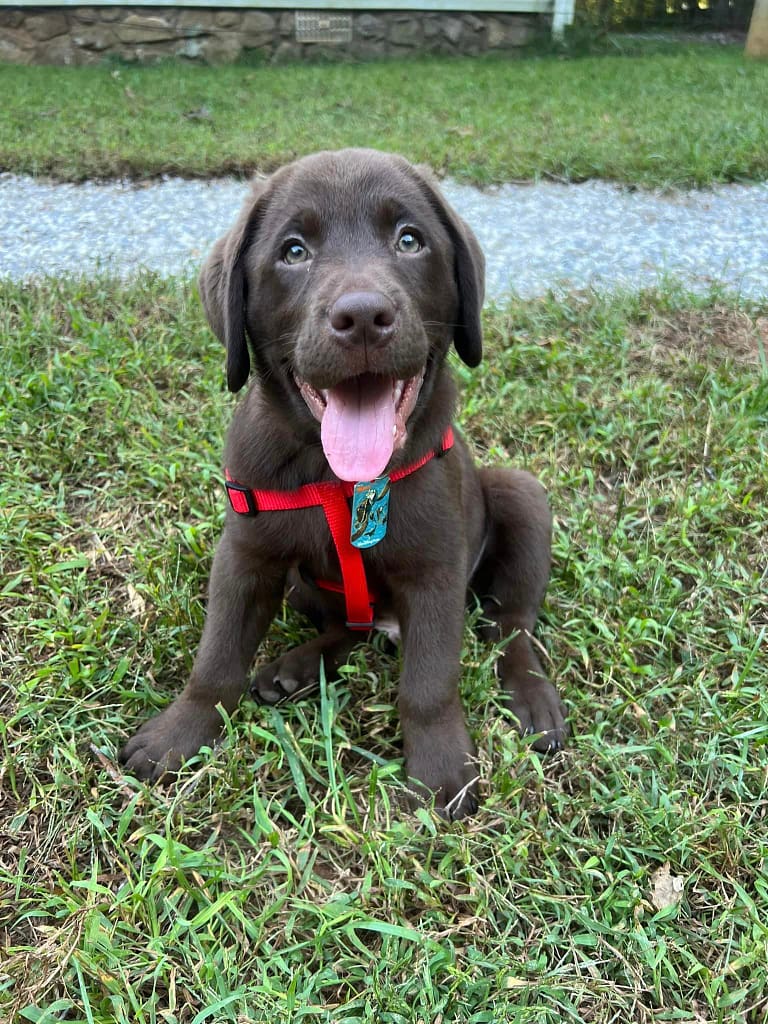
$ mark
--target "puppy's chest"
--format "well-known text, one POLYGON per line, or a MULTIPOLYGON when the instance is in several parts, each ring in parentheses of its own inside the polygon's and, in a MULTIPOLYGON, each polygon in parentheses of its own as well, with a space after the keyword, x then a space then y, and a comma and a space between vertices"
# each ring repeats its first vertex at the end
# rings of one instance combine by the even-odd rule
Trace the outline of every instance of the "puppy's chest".
MULTIPOLYGON (((298 575, 298 579, 290 573, 288 578, 289 594, 294 581, 301 587, 309 588, 304 592, 310 594, 313 601, 320 600, 323 604, 333 607, 342 619, 345 612, 345 601, 342 577, 338 564, 323 561, 318 563, 314 569, 307 564, 300 563, 294 567, 298 575)), ((385 576, 368 568, 366 572, 366 580, 374 616, 373 627, 384 634, 395 644, 401 640, 401 630, 399 621, 395 613, 391 590, 385 576)))
POLYGON ((377 615, 374 620, 374 628, 383 633, 394 643, 399 643, 401 639, 401 634, 400 623, 393 613, 389 615, 377 615))
POLYGON ((349 550, 351 546, 362 559, 366 572, 384 579, 405 560, 418 560, 422 547, 418 530, 413 530, 409 521, 407 504, 397 500, 402 496, 395 492, 391 501, 378 504, 366 495, 345 499, 345 510, 313 508, 299 511, 279 513, 274 540, 285 550, 291 549, 290 561, 305 568, 315 576, 334 578, 340 577, 340 546, 349 550))
MULTIPOLYGON (((330 550, 320 553, 316 553, 316 557, 299 559, 294 564, 294 568, 298 570, 299 575, 304 582, 313 586, 327 582, 338 588, 338 595, 343 594, 343 575, 338 555, 331 545, 330 550)), ((387 571, 386 562, 372 555, 371 551, 363 551, 361 555, 365 578, 370 595, 376 595, 376 605, 382 607, 391 605, 391 573, 387 571)), ((319 589, 329 590, 321 585, 319 589)))

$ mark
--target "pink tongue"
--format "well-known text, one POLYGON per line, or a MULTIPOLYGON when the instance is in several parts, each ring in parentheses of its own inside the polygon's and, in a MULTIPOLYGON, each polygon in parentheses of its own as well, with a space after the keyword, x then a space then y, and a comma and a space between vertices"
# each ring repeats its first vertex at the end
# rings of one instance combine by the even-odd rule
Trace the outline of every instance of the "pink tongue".
POLYGON ((325 393, 326 405, 321 424, 321 439, 324 452, 333 472, 342 480, 355 482, 375 479, 383 473, 393 453, 395 418, 395 408, 392 379, 367 374, 339 384, 325 393))

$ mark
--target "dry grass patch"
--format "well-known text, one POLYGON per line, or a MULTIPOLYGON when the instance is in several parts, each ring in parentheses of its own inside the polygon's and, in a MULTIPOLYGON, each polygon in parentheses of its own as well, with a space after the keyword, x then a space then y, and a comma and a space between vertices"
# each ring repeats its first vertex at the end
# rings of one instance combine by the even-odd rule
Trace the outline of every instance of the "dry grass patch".
POLYGON ((705 309, 690 309, 655 313, 650 316, 648 322, 630 326, 629 337, 639 359, 648 359, 657 364, 673 361, 687 361, 695 359, 713 366, 730 359, 741 365, 768 366, 768 318, 747 310, 716 304, 705 309))

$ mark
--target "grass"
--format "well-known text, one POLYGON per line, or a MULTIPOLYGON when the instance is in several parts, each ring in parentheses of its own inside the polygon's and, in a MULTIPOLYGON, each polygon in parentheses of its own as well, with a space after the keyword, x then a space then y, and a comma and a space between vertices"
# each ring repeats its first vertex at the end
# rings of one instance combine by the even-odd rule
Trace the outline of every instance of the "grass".
POLYGON ((768 107, 759 100, 768 93, 768 64, 746 61, 736 47, 678 46, 657 52, 566 60, 552 55, 517 58, 415 58, 363 65, 242 66, 210 68, 170 63, 155 67, 105 66, 91 68, 0 66, 0 170, 78 181, 90 177, 212 176, 270 170, 291 158, 321 148, 361 145, 402 152, 457 178, 482 184, 547 177, 568 180, 602 178, 648 186, 694 185, 768 177, 768 107))
MULTIPOLYGON (((556 517, 554 572, 539 634, 570 711, 575 737, 565 754, 541 761, 496 714, 492 651, 465 634, 463 694, 480 753, 484 804, 475 819, 453 826, 399 811, 401 764, 394 707, 397 664, 380 649, 361 648, 318 698, 276 710, 242 704, 220 749, 191 763, 177 789, 149 789, 119 775, 112 758, 119 743, 182 684, 199 637, 207 572, 223 515, 218 453, 232 403, 223 386, 221 353, 188 285, 146 277, 132 283, 71 281, 0 285, 2 522, 0 774, 0 1008, 11 1023, 172 1024, 323 1021, 332 1022, 762 1022, 768 1019, 768 797, 768 695, 765 666, 768 463, 768 307, 744 307, 722 295, 696 299, 671 287, 639 296, 549 298, 488 313, 488 355, 480 372, 463 371, 462 425, 483 461, 509 460, 534 470, 547 485, 556 517), (666 868, 683 892, 652 897, 666 868)), ((291 642, 305 627, 285 613, 271 630, 268 651, 291 642)))

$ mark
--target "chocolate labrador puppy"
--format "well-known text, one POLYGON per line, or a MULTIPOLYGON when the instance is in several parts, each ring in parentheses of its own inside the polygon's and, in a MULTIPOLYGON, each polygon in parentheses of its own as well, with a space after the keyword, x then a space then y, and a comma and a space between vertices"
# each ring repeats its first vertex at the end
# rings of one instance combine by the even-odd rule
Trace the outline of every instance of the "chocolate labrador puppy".
POLYGON ((284 595, 319 627, 320 635, 258 670, 252 686, 263 701, 274 702, 316 683, 322 662, 330 675, 362 634, 377 626, 403 638, 399 706, 407 773, 445 815, 458 819, 476 808, 477 780, 473 743, 466 727, 458 692, 464 612, 468 589, 481 599, 489 635, 507 638, 497 669, 509 709, 540 751, 559 749, 567 732, 561 702, 543 671, 530 638, 549 574, 551 521, 543 488, 530 474, 506 468, 476 469, 463 441, 451 431, 456 391, 445 360, 451 343, 471 368, 480 362, 484 259, 472 231, 447 204, 431 176, 400 157, 363 149, 317 153, 288 165, 254 186, 233 228, 215 244, 200 274, 200 293, 212 329, 225 346, 228 387, 237 393, 253 373, 250 388, 236 409, 225 448, 230 508, 212 567, 206 623, 190 680, 171 706, 141 727, 120 753, 122 763, 138 778, 157 779, 218 737, 223 723, 216 705, 232 711, 247 688, 253 657, 284 595))

